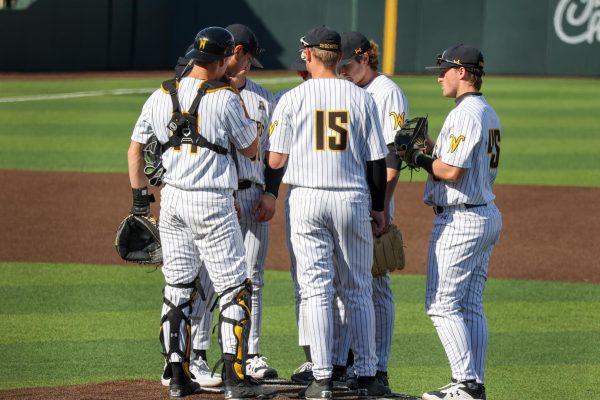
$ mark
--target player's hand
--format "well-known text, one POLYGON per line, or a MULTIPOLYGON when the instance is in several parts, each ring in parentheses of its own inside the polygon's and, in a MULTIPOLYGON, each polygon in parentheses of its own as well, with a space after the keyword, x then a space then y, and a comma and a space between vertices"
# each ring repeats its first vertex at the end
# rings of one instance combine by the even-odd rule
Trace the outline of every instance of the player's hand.
POLYGON ((384 226, 382 232, 383 233, 387 233, 389 229, 391 221, 389 209, 389 203, 385 205, 384 212, 384 226))
POLYGON ((241 210, 239 202, 236 198, 234 201, 234 206, 238 219, 241 219, 241 210))
POLYGON ((384 213, 383 211, 379 211, 371 210, 370 213, 372 219, 371 221, 372 231, 375 236, 381 236, 382 233, 383 235, 383 230, 385 226, 385 220, 384 213))
POLYGON ((275 213, 276 207, 276 200, 272 195, 263 194, 253 207, 252 212, 255 218, 256 222, 266 222, 270 221, 273 217, 275 213))
POLYGON ((250 63, 248 63, 245 67, 240 70, 236 75, 230 76, 229 75, 230 80, 230 84, 237 89, 239 89, 243 87, 246 83, 246 79, 247 75, 250 70, 250 63))

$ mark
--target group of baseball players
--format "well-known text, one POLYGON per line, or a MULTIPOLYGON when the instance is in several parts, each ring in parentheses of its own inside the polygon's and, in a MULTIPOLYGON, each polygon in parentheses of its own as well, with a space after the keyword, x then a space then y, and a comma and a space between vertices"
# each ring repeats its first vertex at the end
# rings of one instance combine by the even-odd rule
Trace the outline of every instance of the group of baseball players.
MULTIPOLYGON (((263 280, 270 221, 274 216, 281 181, 288 185, 284 214, 295 295, 299 342, 307 358, 290 379, 307 387, 300 393, 307 399, 332 399, 336 385, 346 385, 356 390, 360 399, 392 396, 387 374, 396 310, 389 275, 372 277, 373 238, 387 232, 395 214, 393 196, 405 154, 394 149, 395 134, 409 118, 408 98, 394 82, 378 72, 378 45, 358 32, 339 33, 325 25, 310 29, 301 37, 294 68, 305 82, 290 90, 274 95, 247 77, 252 66, 262 68, 260 60, 263 51, 252 29, 242 24, 201 29, 175 68, 175 77, 166 82, 147 99, 133 131, 128 160, 134 214, 149 215, 152 200, 144 171, 144 145, 153 134, 164 147, 159 226, 163 256, 164 287, 160 337, 165 358, 162 382, 172 399, 206 391, 222 391, 227 400, 275 397, 277 392, 263 381, 279 377, 260 351, 263 280), (220 309, 216 328, 222 357, 215 363, 223 372, 213 373, 207 362, 214 307, 220 309)), ((436 71, 444 96, 455 99, 456 106, 449 114, 436 141, 428 137, 428 149, 416 152, 411 162, 429 173, 423 200, 434 209, 435 217, 428 258, 426 307, 446 352, 453 373, 449 385, 423 394, 423 399, 485 399, 484 370, 488 334, 482 299, 489 258, 502 224, 492 191, 499 160, 500 122, 480 91, 484 73, 482 52, 472 47, 460 45, 446 49, 437 59, 436 71)))

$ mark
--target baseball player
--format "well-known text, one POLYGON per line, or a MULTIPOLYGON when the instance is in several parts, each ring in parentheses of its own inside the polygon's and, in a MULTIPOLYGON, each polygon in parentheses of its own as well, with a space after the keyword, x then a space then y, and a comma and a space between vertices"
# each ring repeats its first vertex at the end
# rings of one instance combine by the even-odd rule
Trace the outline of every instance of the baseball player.
POLYGON ((501 215, 494 202, 495 196, 492 190, 499 164, 501 126, 497 114, 480 92, 484 70, 483 56, 478 49, 460 44, 446 49, 437 59, 437 65, 428 69, 439 71, 438 80, 444 96, 455 99, 456 106, 446 118, 431 156, 417 151, 412 161, 429 173, 423 201, 434 208, 435 216, 428 257, 426 308, 446 352, 452 373, 452 381, 440 389, 422 394, 424 400, 449 399, 485 399, 484 371, 488 337, 488 330, 483 305, 483 294, 491 251, 499 237, 502 225, 501 215))
POLYGON ((305 323, 310 335, 310 343, 314 380, 305 390, 306 399, 332 398, 332 363, 331 359, 333 283, 334 274, 338 276, 341 283, 338 289, 347 309, 359 386, 359 398, 388 394, 389 390, 375 381, 376 363, 374 336, 374 316, 372 300, 372 234, 381 232, 384 226, 385 158, 388 151, 383 139, 374 101, 368 93, 349 82, 336 79, 336 65, 341 55, 340 35, 329 27, 321 26, 308 31, 301 41, 305 49, 306 67, 312 78, 283 95, 276 107, 270 125, 269 165, 273 168, 280 168, 288 164, 283 181, 289 185, 290 235, 302 300, 307 308, 305 323))
POLYGON ((200 300, 196 280, 202 265, 206 269, 220 300, 219 334, 224 368, 225 399, 238 399, 273 396, 274 392, 252 382, 246 377, 243 356, 247 348, 246 336, 250 318, 251 284, 248 278, 243 240, 234 208, 233 192, 237 187, 237 176, 229 149, 232 144, 244 157, 256 157, 258 142, 255 123, 246 117, 240 98, 235 89, 216 81, 223 77, 234 48, 234 41, 231 33, 221 27, 210 27, 200 31, 195 38, 193 48, 186 55, 192 62, 191 71, 187 77, 167 81, 149 97, 135 126, 128 154, 129 172, 133 195, 133 213, 149 214, 151 199, 145 186, 143 144, 154 134, 163 145, 164 185, 161 192, 160 231, 164 263, 162 269, 165 281, 161 323, 161 339, 167 363, 171 372, 169 398, 179 398, 198 392, 200 386, 190 379, 189 365, 190 315, 193 303, 200 300))
MULTIPOLYGON (((303 349, 305 357, 305 362, 293 371, 291 379, 294 382, 307 385, 313 380, 312 369, 313 365, 310 352, 309 335, 304 328, 303 319, 299 315, 304 313, 304 306, 302 306, 298 281, 296 277, 296 264, 291 242, 291 237, 287 233, 286 238, 291 264, 290 270, 295 292, 295 304, 296 318, 299 334, 299 344, 303 349)), ((305 47, 301 44, 295 59, 289 68, 298 72, 297 73, 305 82, 312 77, 306 68, 305 53, 305 47)), ((290 232, 289 191, 285 203, 285 214, 286 232, 290 232)), ((278 103, 281 98, 289 90, 283 90, 274 95, 275 103, 278 103)))
MULTIPOLYGON (((404 122, 408 118, 409 106, 406 97, 402 91, 392 80, 377 72, 378 62, 378 46, 374 41, 370 41, 360 32, 344 32, 341 37, 342 43, 343 58, 338 65, 338 70, 340 74, 355 84, 361 87, 371 94, 376 104, 384 138, 390 152, 386 158, 387 174, 387 183, 385 197, 385 232, 393 219, 394 209, 393 194, 397 185, 401 161, 394 148, 394 140, 396 131, 401 128, 404 122)), ((378 360, 376 378, 385 386, 389 386, 387 374, 387 370, 393 333, 395 313, 394 299, 389 280, 389 274, 373 279, 373 301, 375 312, 375 330, 376 348, 378 360)), ((334 364, 344 371, 347 359, 349 342, 348 331, 345 326, 336 326, 334 330, 334 364)), ((343 308, 343 303, 339 302, 339 308, 343 308)), ((341 317, 334 320, 344 322, 341 317)))
MULTIPOLYGON (((263 68, 258 58, 263 51, 259 46, 256 36, 248 26, 233 23, 225 28, 233 35, 235 43, 234 53, 229 62, 226 73, 235 87, 239 90, 249 116, 256 123, 259 139, 259 148, 257 157, 253 160, 236 155, 236 165, 238 173, 238 185, 236 196, 240 209, 240 224, 245 245, 248 268, 248 276, 253 282, 252 303, 252 322, 249 334, 246 373, 254 379, 276 378, 278 375, 276 370, 268 366, 266 359, 260 353, 259 343, 262 321, 262 289, 264 285, 264 269, 268 244, 268 221, 274 216, 279 184, 284 171, 274 171, 265 165, 265 153, 268 142, 268 136, 265 132, 273 109, 273 95, 267 90, 246 77, 252 65, 263 68)), ((200 366, 206 358, 206 351, 209 347, 212 319, 212 312, 194 317, 202 320, 195 329, 192 329, 193 351, 198 357, 200 366)), ((219 378, 209 373, 205 379, 215 383, 219 378)), ((203 280, 201 284, 211 290, 212 282, 203 280)), ((204 367, 202 374, 204 377, 207 371, 204 367)))

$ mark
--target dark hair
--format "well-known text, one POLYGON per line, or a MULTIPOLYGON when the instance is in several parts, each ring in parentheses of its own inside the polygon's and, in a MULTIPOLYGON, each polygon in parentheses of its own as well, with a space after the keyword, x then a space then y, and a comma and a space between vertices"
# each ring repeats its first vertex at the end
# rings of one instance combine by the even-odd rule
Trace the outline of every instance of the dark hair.
POLYGON ((485 74, 483 70, 478 68, 465 68, 468 73, 468 81, 476 88, 474 89, 480 90, 482 86, 483 82, 482 78, 485 74))

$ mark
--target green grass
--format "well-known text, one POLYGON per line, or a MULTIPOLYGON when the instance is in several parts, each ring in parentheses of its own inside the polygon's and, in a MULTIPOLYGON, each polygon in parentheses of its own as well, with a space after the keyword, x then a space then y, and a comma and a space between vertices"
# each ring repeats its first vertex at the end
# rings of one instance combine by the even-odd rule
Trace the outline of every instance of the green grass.
MULTIPOLYGON (((0 365, 0 389, 53 386, 127 379, 144 379, 157 380, 162 370, 162 360, 157 335, 163 280, 160 271, 150 273, 151 269, 125 266, 60 264, 33 264, 0 262, 0 353, 3 361, 0 365)), ((600 380, 600 285, 491 279, 486 288, 486 307, 490 331, 487 376, 488 396, 499 399, 560 399, 593 398, 600 380)), ((393 390, 416 394, 445 384, 450 374, 445 355, 423 306, 424 276, 399 275, 392 276, 392 287, 396 297, 397 319, 389 372, 393 390)), ((266 282, 262 351, 284 377, 302 362, 303 355, 297 344, 291 281, 287 272, 266 271, 266 282)), ((214 362, 217 357, 217 347, 214 340, 208 360, 214 362)))
MULTIPOLYGON (((490 76, 484 80, 483 92, 499 114, 503 126, 501 160, 497 183, 585 186, 600 187, 600 112, 600 79, 515 78, 490 76)), ((131 132, 147 94, 109 95, 71 99, 0 103, 0 169, 112 172, 126 172, 126 154, 131 132)), ((167 75, 154 78, 20 81, 0 81, 0 99, 19 96, 115 89, 156 88, 167 75)), ((410 114, 414 116, 428 114, 430 119, 430 133, 435 137, 453 104, 452 100, 444 98, 434 76, 400 76, 394 78, 404 90, 410 102, 410 114)), ((285 80, 264 78, 256 79, 273 92, 289 88, 300 82, 299 78, 292 77, 285 80)), ((425 173, 415 173, 412 180, 424 181, 425 173)), ((401 181, 410 180, 410 174, 402 173, 401 181)))

